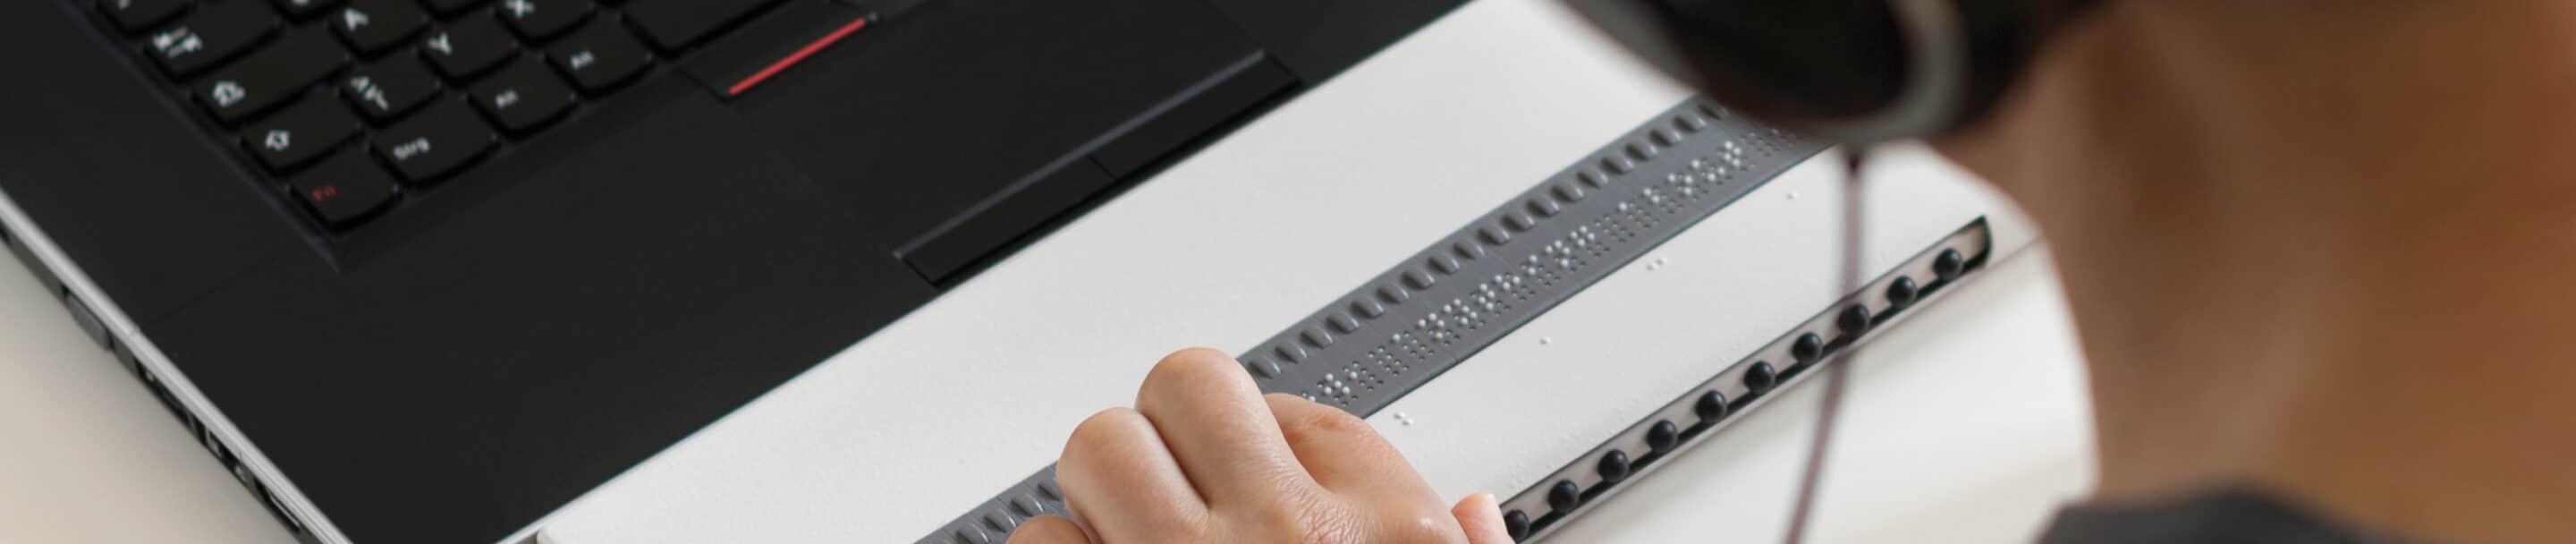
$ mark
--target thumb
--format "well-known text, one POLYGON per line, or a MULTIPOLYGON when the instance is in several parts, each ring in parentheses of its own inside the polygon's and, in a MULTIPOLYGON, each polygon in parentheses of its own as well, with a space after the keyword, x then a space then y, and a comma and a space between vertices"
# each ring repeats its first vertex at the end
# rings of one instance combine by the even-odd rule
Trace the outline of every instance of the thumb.
POLYGON ((1469 544, 1512 544, 1515 540, 1509 534, 1500 511, 1498 501, 1493 494, 1477 493, 1462 500, 1453 507, 1452 513, 1466 534, 1469 544))

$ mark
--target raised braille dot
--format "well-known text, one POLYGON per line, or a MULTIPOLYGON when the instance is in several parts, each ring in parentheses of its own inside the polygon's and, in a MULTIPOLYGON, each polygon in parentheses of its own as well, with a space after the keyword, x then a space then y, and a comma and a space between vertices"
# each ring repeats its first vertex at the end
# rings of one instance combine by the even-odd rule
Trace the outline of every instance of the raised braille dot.
POLYGON ((1897 307, 1907 306, 1917 301, 1920 291, 1920 285, 1909 276, 1900 276, 1888 286, 1885 292, 1886 297, 1892 306, 1897 307))
POLYGON ((1700 395, 1694 404, 1693 412, 1704 421, 1723 418, 1729 411, 1728 399, 1721 393, 1714 390, 1709 390, 1700 395))
POLYGON ((1568 203, 1578 202, 1587 196, 1586 192, 1579 184, 1559 183, 1550 191, 1557 200, 1568 203))
POLYGON ((1552 508, 1560 512, 1568 511, 1580 505, 1582 499, 1580 488, 1572 480, 1560 480, 1551 487, 1547 499, 1552 508))
POLYGON ((1414 290, 1426 289, 1436 283, 1436 278, 1421 270, 1407 270, 1403 275, 1403 282, 1407 288, 1414 290))
POLYGON ((1451 274, 1457 272, 1461 267, 1461 263, 1455 256, 1444 254, 1436 254, 1425 260, 1432 269, 1442 274, 1451 274))
POLYGON ((1936 256, 1933 265, 1933 269, 1938 278, 1945 280, 1955 279, 1964 273, 1966 265, 1965 256, 1955 249, 1945 249, 1936 256))
POLYGON ((1635 161, 1624 156, 1613 155, 1602 158, 1599 162, 1603 170, 1611 174, 1624 174, 1634 170, 1636 166, 1635 161))
POLYGON ((1529 212, 1539 217, 1552 217, 1560 213, 1562 209, 1559 203, 1552 199, 1535 197, 1528 200, 1525 205, 1529 212))
POLYGON ((1596 188, 1606 185, 1607 181, 1606 177, 1602 173, 1587 170, 1579 173, 1577 177, 1583 184, 1596 188))
POLYGON ((1856 304, 1846 307, 1836 318, 1837 327, 1844 335, 1855 336, 1868 330, 1872 323, 1873 316, 1869 309, 1863 305, 1856 304))
POLYGON ((1742 374, 1742 383, 1755 394, 1766 392, 1777 384, 1777 371, 1766 362, 1758 361, 1742 374))
POLYGON ((1605 453, 1596 464, 1596 472, 1602 477, 1604 481, 1613 483, 1621 481, 1628 476, 1630 459, 1623 451, 1614 449, 1605 453))
POLYGON ((1281 374, 1282 370, 1276 362, 1268 359, 1256 357, 1244 363, 1248 371, 1260 378, 1273 378, 1281 374))
POLYGON ((1486 245, 1499 246, 1508 243, 1512 238, 1510 234, 1497 227, 1491 226, 1487 226, 1479 229, 1479 237, 1486 245))
POLYGON ((1516 541, 1527 538, 1530 530, 1531 519, 1524 511, 1516 509, 1506 512, 1503 516, 1507 536, 1516 541))
POLYGON ((1791 356, 1799 363, 1811 362, 1823 354, 1824 346, 1824 339, 1817 333, 1809 332, 1800 335, 1794 339, 1790 347, 1791 356))
POLYGON ((1358 323, 1350 316, 1337 313, 1328 317, 1326 323, 1331 330, 1337 333, 1344 334, 1348 334, 1356 331, 1358 327, 1358 323))
MULTIPOLYGON (((1679 439, 1679 430, 1676 424, 1668 420, 1661 420, 1649 427, 1645 440, 1652 451, 1661 452, 1668 451, 1678 445, 1679 439)), ((1722 402, 1719 409, 1723 409, 1722 402)))

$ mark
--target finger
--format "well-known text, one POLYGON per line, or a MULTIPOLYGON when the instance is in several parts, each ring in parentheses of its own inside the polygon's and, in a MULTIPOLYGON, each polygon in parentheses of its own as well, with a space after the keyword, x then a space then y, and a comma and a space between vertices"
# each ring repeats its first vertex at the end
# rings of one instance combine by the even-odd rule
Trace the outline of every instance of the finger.
POLYGON ((1452 513, 1466 534, 1469 544, 1509 544, 1514 542, 1507 529, 1496 497, 1486 493, 1477 493, 1466 498, 1453 507, 1452 513))
POLYGON ((1008 540, 1008 544, 1091 544, 1090 540, 1080 527, 1064 517, 1049 515, 1032 518, 1021 524, 1008 540))
POLYGON ((1056 476, 1067 499, 1068 508, 1104 541, 1123 542, 1166 534, 1181 534, 1183 528, 1195 527, 1206 515, 1207 508, 1149 422, 1134 409, 1116 408, 1097 413, 1076 428, 1059 461, 1056 476))
POLYGON ((1299 486, 1311 486, 1249 375, 1229 355, 1205 349, 1190 349, 1167 356, 1151 371, 1138 395, 1137 410, 1153 423, 1191 483, 1219 510, 1225 502, 1271 500, 1302 491, 1299 486))
POLYGON ((1326 489, 1339 492, 1398 493, 1434 504, 1442 501, 1399 452, 1363 420, 1344 411, 1286 394, 1270 394, 1264 399, 1294 454, 1311 478, 1326 489))

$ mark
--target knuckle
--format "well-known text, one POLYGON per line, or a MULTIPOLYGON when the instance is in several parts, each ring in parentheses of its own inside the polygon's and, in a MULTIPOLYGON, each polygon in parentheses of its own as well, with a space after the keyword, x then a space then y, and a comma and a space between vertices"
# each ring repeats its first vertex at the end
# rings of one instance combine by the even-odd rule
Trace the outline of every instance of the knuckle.
POLYGON ((1249 379, 1230 355, 1207 348, 1191 348, 1175 352, 1162 358, 1149 372, 1144 381, 1143 390, 1150 391, 1167 388, 1178 390, 1196 390, 1235 379, 1249 379))
POLYGON ((1325 410, 1305 410, 1299 418, 1300 425, 1319 432, 1334 433, 1350 433, 1373 432, 1366 422, 1358 417, 1338 409, 1327 409, 1325 410))
POLYGON ((1072 457, 1074 452, 1121 446, 1132 434, 1129 429, 1134 419, 1143 417, 1130 408, 1120 407, 1102 410, 1087 418, 1075 427, 1067 442, 1066 457, 1072 457))
POLYGON ((1168 354, 1159 361, 1149 375, 1149 380, 1154 377, 1185 378, 1200 378, 1214 374, 1210 370, 1231 370, 1235 360, 1229 355, 1207 348, 1188 348, 1168 354))

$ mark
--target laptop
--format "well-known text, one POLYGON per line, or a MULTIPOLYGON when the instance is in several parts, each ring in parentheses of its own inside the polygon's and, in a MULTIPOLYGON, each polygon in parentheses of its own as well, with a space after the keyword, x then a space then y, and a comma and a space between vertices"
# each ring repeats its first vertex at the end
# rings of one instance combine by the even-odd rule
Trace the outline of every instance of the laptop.
POLYGON ((310 542, 485 542, 526 537, 540 518, 931 301, 1275 105, 1327 80, 1455 7, 1453 0, 26 0, 0 3, 0 70, 20 77, 0 95, 0 237, 298 538, 310 542))

